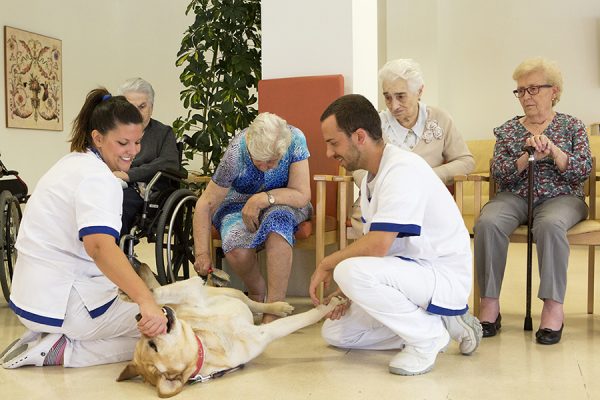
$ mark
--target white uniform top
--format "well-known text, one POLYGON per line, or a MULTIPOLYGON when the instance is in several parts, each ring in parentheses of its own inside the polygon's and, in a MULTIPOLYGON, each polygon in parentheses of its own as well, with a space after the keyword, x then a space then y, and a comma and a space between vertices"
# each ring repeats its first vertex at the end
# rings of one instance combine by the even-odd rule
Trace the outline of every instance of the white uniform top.
POLYGON ((443 315, 461 315, 468 309, 467 304, 472 282, 472 260, 469 236, 460 213, 450 193, 428 164, 420 156, 391 145, 386 145, 377 175, 363 180, 361 188, 361 207, 365 234, 369 231, 397 232, 398 234, 387 255, 409 260, 433 269, 436 281, 432 300, 426 311, 443 315))
POLYGON ((27 204, 16 244, 19 253, 15 268, 9 305, 15 313, 28 320, 54 326, 62 326, 65 315, 68 298, 72 288, 78 292, 92 318, 103 314, 117 296, 117 287, 99 269, 84 249, 82 238, 88 234, 103 233, 113 236, 118 240, 121 224, 122 202, 122 189, 114 175, 100 157, 90 151, 86 153, 73 152, 63 157, 42 177, 27 204))

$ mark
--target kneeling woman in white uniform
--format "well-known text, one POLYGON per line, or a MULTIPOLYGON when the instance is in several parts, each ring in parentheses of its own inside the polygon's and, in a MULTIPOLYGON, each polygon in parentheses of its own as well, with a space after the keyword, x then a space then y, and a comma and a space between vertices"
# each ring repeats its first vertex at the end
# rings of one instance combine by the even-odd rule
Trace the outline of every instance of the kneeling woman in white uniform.
POLYGON ((4 368, 15 368, 25 365, 63 365, 67 367, 78 367, 131 360, 139 333, 154 336, 166 331, 166 318, 142 280, 138 277, 117 244, 121 225, 122 189, 112 171, 127 172, 135 155, 139 152, 143 130, 140 112, 122 96, 113 97, 103 88, 90 91, 73 125, 70 153, 58 161, 40 180, 27 205, 16 244, 19 254, 14 273, 9 305, 28 331, 0 354, 4 368), (119 286, 135 303, 122 302, 116 295, 119 286), (135 317, 139 312, 142 316, 137 325, 135 317))

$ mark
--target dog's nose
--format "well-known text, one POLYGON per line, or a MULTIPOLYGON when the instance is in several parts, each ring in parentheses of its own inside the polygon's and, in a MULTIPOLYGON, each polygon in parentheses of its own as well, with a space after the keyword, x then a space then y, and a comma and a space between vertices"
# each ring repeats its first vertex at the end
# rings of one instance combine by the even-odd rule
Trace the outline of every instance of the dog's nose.
POLYGON ((142 317, 140 313, 138 313, 135 317, 136 321, 138 322, 140 321, 142 317))

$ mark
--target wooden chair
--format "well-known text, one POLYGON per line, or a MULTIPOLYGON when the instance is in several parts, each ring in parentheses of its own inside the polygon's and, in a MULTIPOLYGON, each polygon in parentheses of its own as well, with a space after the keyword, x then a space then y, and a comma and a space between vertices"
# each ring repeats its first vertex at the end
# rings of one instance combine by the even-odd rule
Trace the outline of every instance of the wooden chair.
MULTIPOLYGON (((595 246, 600 246, 600 220, 596 220, 596 183, 600 178, 596 173, 596 159, 592 157, 592 170, 585 184, 584 191, 589 207, 589 214, 587 219, 578 223, 568 230, 567 237, 570 245, 583 245, 588 246, 588 279, 587 314, 593 314, 594 306, 594 286, 595 246)), ((489 185, 489 199, 494 198, 496 191, 496 184, 490 173, 489 176, 476 175, 460 176, 455 177, 457 189, 455 194, 458 206, 461 211, 464 204, 462 199, 465 182, 473 182, 473 195, 474 222, 476 223, 484 204, 482 200, 483 194, 482 186, 486 181, 489 185)), ((510 243, 527 243, 527 225, 521 225, 510 235, 510 243)), ((477 280, 477 273, 474 268, 473 299, 473 306, 475 315, 479 313, 480 293, 477 280)))
MULTIPOLYGON (((322 76, 296 77, 261 80, 258 87, 259 112, 271 112, 283 118, 290 124, 298 128, 304 133, 310 153, 309 163, 310 173, 315 177, 311 184, 311 201, 315 210, 315 215, 311 220, 301 224, 296 235, 296 248, 305 249, 314 249, 317 265, 324 258, 326 246, 338 243, 340 247, 345 246, 346 222, 352 205, 351 176, 347 176, 336 160, 327 158, 325 143, 321 135, 320 115, 331 102, 344 94, 344 82, 342 74, 322 76), (327 182, 336 183, 328 186, 327 182)), ((213 236, 213 248, 221 247, 220 238, 213 236)), ((322 298, 322 289, 319 294, 322 298)))

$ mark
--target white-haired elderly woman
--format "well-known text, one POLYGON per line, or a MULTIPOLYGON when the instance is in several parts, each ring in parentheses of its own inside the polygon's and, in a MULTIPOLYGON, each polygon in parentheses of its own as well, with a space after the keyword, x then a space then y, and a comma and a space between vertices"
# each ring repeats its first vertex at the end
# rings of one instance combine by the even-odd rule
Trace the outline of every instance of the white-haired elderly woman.
MULTIPOLYGON (((474 159, 455 124, 448 113, 436 107, 430 106, 421 101, 424 88, 424 81, 422 72, 418 63, 411 59, 396 59, 386 63, 379 71, 379 78, 386 104, 387 110, 380 112, 382 127, 383 138, 386 143, 390 143, 417 154, 423 158, 433 169, 440 179, 448 186, 452 185, 454 176, 472 172, 474 165, 474 159)), ((353 206, 352 225, 357 235, 362 235, 362 226, 359 202, 357 201, 353 206)), ((364 171, 360 170, 352 173, 358 185, 364 176, 364 171)))
MULTIPOLYGON (((300 223, 310 218, 312 214, 309 167, 308 162, 309 153, 303 133, 275 114, 261 112, 249 127, 241 132, 231 141, 214 175, 197 202, 193 224, 196 262, 194 268, 201 275, 206 275, 212 266, 209 244, 212 223, 219 230, 226 259, 233 270, 243 281, 251 298, 258 301, 280 301, 285 299, 292 262, 292 248, 295 230, 300 223), (257 251, 264 248, 266 253, 268 284, 258 269, 257 251)), ((263 323, 269 322, 277 317, 265 314, 263 323)))
MULTIPOLYGON (((147 184, 158 171, 169 169, 177 170, 179 166, 179 157, 176 143, 176 139, 171 127, 151 118, 153 111, 155 93, 151 84, 140 77, 127 80, 118 89, 118 94, 123 96, 139 110, 142 116, 144 133, 141 142, 141 150, 135 158, 128 172, 117 171, 113 173, 128 184, 123 193, 123 210, 121 234, 128 233, 133 226, 136 215, 140 214, 143 206, 143 201, 140 195, 140 185, 147 184)), ((165 185, 163 182, 157 185, 165 185)))
POLYGON ((562 334, 564 317, 563 306, 566 284, 569 247, 566 235, 567 230, 587 216, 588 208, 584 200, 583 184, 591 171, 592 163, 590 148, 584 124, 577 118, 554 111, 554 106, 559 102, 563 86, 560 70, 553 62, 540 58, 524 60, 512 73, 518 87, 513 92, 519 100, 525 115, 516 116, 494 130, 496 141, 491 172, 498 185, 498 194, 483 207, 481 215, 474 229, 474 256, 481 296, 481 305, 479 318, 482 322, 484 338, 496 335, 501 326, 499 295, 505 268, 510 235, 518 226, 527 222, 528 154, 523 150, 525 146, 535 147, 533 227, 532 231, 537 251, 540 280, 538 296, 543 302, 540 327, 536 334, 536 341, 541 344, 551 345, 559 342, 562 334))
POLYGON ((454 175, 470 173, 474 167, 474 159, 449 114, 439 108, 427 105, 420 100, 424 89, 424 80, 419 64, 411 59, 398 59, 387 62, 379 72, 379 78, 386 104, 387 110, 380 113, 384 141, 413 152, 423 157, 446 185, 452 184, 454 175))

